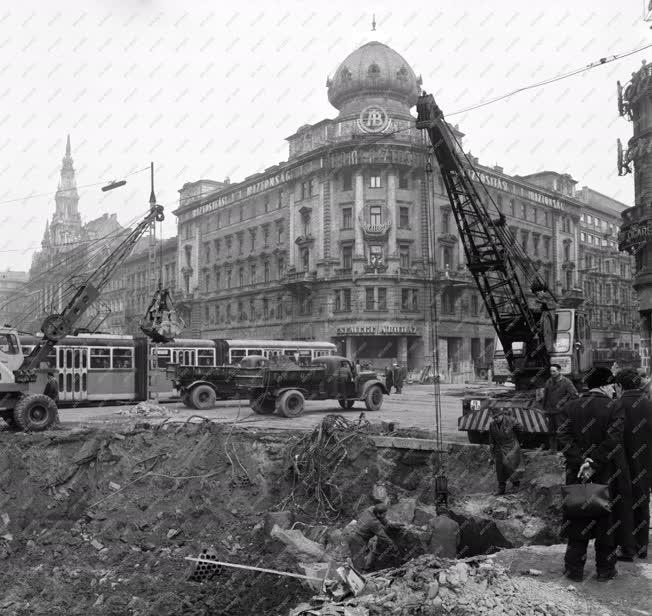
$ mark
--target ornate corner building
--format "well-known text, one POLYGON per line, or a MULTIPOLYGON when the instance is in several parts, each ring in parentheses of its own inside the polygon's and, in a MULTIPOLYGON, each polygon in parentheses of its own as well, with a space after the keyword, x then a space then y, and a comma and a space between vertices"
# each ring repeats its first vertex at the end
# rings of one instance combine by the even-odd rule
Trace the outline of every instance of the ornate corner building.
MULTIPOLYGON (((422 82, 399 54, 380 42, 370 42, 350 54, 327 82, 328 99, 339 112, 336 118, 302 126, 288 138, 289 160, 235 184, 205 180, 189 183, 181 189, 178 216, 178 305, 192 335, 205 337, 311 339, 335 341, 346 356, 371 360, 378 367, 396 358, 413 370, 432 363, 431 296, 437 304, 440 363, 446 376, 480 374, 491 363, 494 332, 469 272, 443 183, 411 114, 422 82)), ((487 167, 470 157, 496 208, 504 211, 517 242, 539 263, 542 273, 557 294, 589 300, 594 317, 594 335, 601 345, 635 347, 629 312, 616 304, 627 282, 618 277, 629 267, 629 258, 615 250, 620 212, 627 206, 587 188, 577 191, 572 177, 551 171, 520 177, 506 175, 501 167, 487 167)), ((454 126, 461 148, 464 135, 454 126)))
POLYGON ((650 353, 652 342, 652 66, 643 61, 643 66, 631 75, 631 79, 623 89, 618 82, 618 106, 620 114, 633 122, 633 135, 629 140, 627 147, 624 151, 619 140, 618 145, 618 160, 619 176, 634 172, 635 205, 622 213, 622 227, 619 236, 619 249, 633 255, 635 259, 635 274, 633 278, 633 287, 637 294, 640 319, 641 353, 644 367, 649 375, 652 367, 650 363, 650 353))

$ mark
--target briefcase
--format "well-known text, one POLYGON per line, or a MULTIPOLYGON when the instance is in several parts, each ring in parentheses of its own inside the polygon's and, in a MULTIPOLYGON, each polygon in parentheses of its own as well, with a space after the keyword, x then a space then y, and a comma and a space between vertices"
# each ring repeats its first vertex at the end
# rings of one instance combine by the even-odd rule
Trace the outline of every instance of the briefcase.
POLYGON ((562 493, 563 499, 562 508, 564 516, 569 519, 594 519, 603 517, 611 513, 611 507, 609 489, 607 485, 591 483, 581 483, 562 486, 562 493))

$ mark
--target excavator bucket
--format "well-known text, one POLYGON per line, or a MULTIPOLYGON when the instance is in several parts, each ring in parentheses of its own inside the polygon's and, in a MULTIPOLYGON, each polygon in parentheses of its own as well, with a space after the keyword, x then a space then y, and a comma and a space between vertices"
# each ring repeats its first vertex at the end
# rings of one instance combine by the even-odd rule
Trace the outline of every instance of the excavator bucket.
POLYGON ((166 343, 171 341, 182 332, 186 324, 179 318, 174 309, 168 289, 163 289, 159 286, 143 318, 141 319, 140 326, 141 331, 155 343, 166 343))

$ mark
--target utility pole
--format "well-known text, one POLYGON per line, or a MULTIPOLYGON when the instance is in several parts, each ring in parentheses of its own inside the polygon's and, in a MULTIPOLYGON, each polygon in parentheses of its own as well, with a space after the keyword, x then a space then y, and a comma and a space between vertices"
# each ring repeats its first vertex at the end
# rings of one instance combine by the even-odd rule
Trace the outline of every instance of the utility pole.
MULTIPOLYGON (((148 293, 148 297, 153 297, 156 292, 159 279, 157 275, 157 261, 156 222, 154 219, 150 224, 148 241, 148 278, 149 284, 148 293)), ((148 399, 153 400, 158 404, 159 400, 158 390, 155 386, 154 379, 158 366, 158 357, 159 343, 152 343, 147 365, 148 399)), ((152 161, 150 164, 150 177, 151 189, 149 201, 151 211, 156 207, 156 198, 154 188, 154 165, 152 161)))

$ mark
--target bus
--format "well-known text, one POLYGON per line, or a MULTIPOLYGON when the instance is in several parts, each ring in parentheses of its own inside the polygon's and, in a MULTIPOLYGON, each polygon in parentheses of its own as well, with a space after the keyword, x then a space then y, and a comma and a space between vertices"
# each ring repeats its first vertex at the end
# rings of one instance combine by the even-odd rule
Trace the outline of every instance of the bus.
MULTIPOLYGON (((148 338, 125 335, 97 334, 79 334, 65 337, 52 348, 46 359, 48 369, 57 375, 59 387, 59 405, 76 404, 81 402, 122 401, 147 400, 152 393, 160 400, 174 400, 180 397, 166 373, 168 364, 213 367, 223 365, 238 365, 246 355, 261 355, 269 359, 280 356, 293 357, 297 363, 308 363, 317 357, 335 354, 336 345, 330 342, 308 341, 227 339, 180 339, 164 344, 154 344, 148 338)), ((38 336, 19 335, 23 355, 28 355, 40 341, 38 336)))

